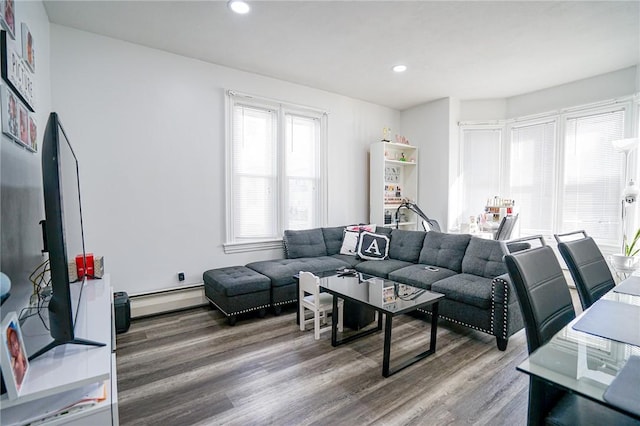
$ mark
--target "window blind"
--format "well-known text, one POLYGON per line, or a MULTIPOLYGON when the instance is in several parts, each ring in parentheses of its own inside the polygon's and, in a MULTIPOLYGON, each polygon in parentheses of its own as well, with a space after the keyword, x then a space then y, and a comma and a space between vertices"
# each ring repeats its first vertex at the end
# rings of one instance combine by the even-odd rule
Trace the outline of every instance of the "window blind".
POLYGON ((614 150, 611 141, 624 138, 624 110, 566 119, 564 174, 562 216, 561 228, 562 232, 581 229, 604 244, 618 244, 621 237, 621 193, 624 186, 624 154, 614 150))
POLYGON ((284 221, 286 229, 308 229, 313 227, 319 222, 317 205, 319 205, 319 157, 320 123, 319 119, 291 114, 285 114, 285 136, 286 174, 285 185, 286 205, 284 221))
POLYGON ((556 176, 555 122, 543 123, 511 128, 510 158, 510 195, 514 200, 520 214, 519 218, 522 235, 534 235, 539 234, 548 235, 553 234, 553 220, 555 208, 554 195, 556 176))
POLYGON ((461 175, 462 183, 461 199, 462 213, 458 220, 464 223, 468 222, 470 216, 476 216, 483 212, 487 199, 496 195, 500 195, 501 169, 501 129, 462 129, 462 171, 461 175))
POLYGON ((276 129, 277 112, 269 109, 236 104, 233 109, 232 148, 232 178, 231 192, 233 217, 232 219, 234 234, 237 239, 260 239, 275 238, 279 237, 277 217, 278 199, 277 174, 277 138, 276 129))

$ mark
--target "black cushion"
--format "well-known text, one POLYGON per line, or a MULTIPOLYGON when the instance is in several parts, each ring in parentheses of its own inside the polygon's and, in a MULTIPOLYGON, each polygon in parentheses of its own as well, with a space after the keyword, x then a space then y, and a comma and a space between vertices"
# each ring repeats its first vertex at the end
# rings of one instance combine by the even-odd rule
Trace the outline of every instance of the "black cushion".
POLYGON ((490 309, 491 303, 492 279, 468 274, 461 273, 438 281, 432 284, 431 289, 432 291, 445 294, 446 298, 483 309, 490 309))
POLYGON ((342 244, 343 236, 344 226, 321 228, 325 243, 327 253, 328 257, 339 253, 342 244))
POLYGON ((264 275, 270 278, 273 287, 277 287, 289 285, 295 283, 293 276, 301 271, 305 271, 317 273, 335 270, 339 268, 349 267, 349 264, 333 257, 325 256, 320 257, 272 260, 253 262, 246 265, 247 267, 264 275))
POLYGON ((389 257, 395 259, 415 263, 417 263, 423 246, 426 233, 421 231, 411 231, 407 230, 393 229, 391 233, 391 239, 389 253, 389 257))

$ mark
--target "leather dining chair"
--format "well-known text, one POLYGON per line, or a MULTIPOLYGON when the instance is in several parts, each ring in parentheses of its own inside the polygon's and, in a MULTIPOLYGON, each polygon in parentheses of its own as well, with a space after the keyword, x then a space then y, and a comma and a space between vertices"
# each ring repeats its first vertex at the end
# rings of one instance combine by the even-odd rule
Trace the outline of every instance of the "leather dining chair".
MULTIPOLYGON (((546 343, 575 317, 575 313, 569 289, 557 258, 551 247, 547 246, 542 235, 512 240, 519 242, 540 239, 542 246, 505 255, 504 260, 518 297, 524 320, 529 354, 546 343)), ((640 425, 637 421, 592 401, 564 391, 537 378, 530 376, 529 390, 528 425, 552 424, 557 425, 619 425, 623 424, 640 425)))
POLYGON ((507 240, 510 238, 518 218, 519 214, 509 216, 505 216, 500 223, 495 235, 495 240, 507 240))
MULTIPOLYGON (((314 336, 317 341, 320 337, 320 333, 331 329, 330 325, 321 328, 321 324, 327 324, 328 313, 331 313, 333 308, 333 296, 328 293, 320 293, 319 278, 310 272, 305 272, 301 271, 299 275, 299 306, 300 330, 304 332, 306 323, 313 321, 314 325, 314 336), (313 318, 305 319, 305 309, 313 312, 313 318)), ((343 312, 344 300, 338 299, 338 312, 331 315, 338 315, 338 330, 343 332, 343 312)))
POLYGON ((616 285, 613 277, 604 257, 593 239, 583 230, 563 234, 559 234, 553 235, 558 243, 558 249, 567 265, 576 286, 580 300, 583 309, 586 309, 616 285), (563 241, 561 239, 582 233, 582 238, 573 240, 563 241))

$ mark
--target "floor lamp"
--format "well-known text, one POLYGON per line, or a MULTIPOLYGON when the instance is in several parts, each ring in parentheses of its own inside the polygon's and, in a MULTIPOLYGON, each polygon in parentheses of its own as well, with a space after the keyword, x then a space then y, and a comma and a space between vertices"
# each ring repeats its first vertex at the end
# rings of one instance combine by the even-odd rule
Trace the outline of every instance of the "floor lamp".
POLYGON ((625 139, 611 141, 614 149, 625 154, 624 173, 624 182, 625 186, 623 190, 621 203, 622 233, 622 249, 621 253, 625 255, 625 250, 627 241, 626 232, 626 225, 627 215, 626 213, 627 205, 635 202, 640 192, 633 179, 628 178, 629 165, 628 162, 630 152, 640 144, 640 138, 628 138, 625 139))

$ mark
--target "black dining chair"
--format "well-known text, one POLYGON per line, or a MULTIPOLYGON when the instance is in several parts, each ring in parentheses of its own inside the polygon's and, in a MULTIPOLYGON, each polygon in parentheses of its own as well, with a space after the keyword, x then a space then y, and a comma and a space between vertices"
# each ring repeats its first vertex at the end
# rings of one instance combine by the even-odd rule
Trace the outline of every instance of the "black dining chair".
POLYGON ((510 238, 516 223, 519 214, 509 216, 505 216, 500 223, 495 235, 494 239, 502 241, 503 240, 507 240, 510 238))
MULTIPOLYGON (((504 260, 510 277, 516 291, 524 319, 528 348, 530 354, 548 341, 576 316, 569 289, 558 260, 551 247, 547 246, 543 237, 540 235, 511 241, 521 243, 540 239, 541 246, 505 255, 504 260)), ((619 425, 623 424, 640 425, 637 421, 597 403, 564 391, 540 379, 530 376, 529 389, 528 425, 552 424, 557 425, 619 425)))
POLYGON ((592 304, 615 286, 615 282, 613 277, 604 257, 593 239, 587 235, 585 230, 553 235, 558 243, 558 249, 567 265, 571 275, 575 283, 583 310, 588 308, 592 304), (582 234, 583 238, 564 241, 562 240, 578 234, 582 234))

